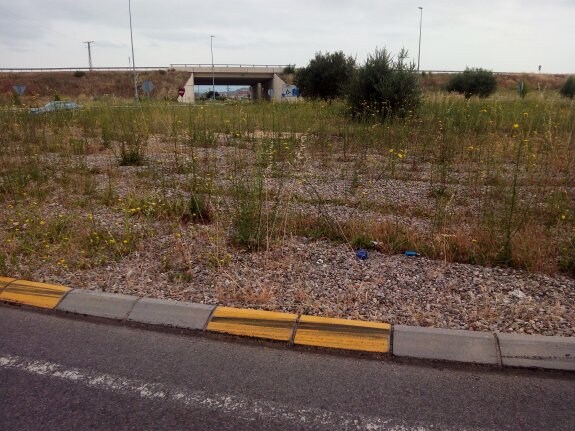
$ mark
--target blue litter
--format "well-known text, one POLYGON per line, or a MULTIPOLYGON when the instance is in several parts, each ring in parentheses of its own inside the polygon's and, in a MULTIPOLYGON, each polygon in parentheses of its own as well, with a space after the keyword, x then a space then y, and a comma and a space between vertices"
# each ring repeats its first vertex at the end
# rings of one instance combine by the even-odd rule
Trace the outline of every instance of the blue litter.
POLYGON ((360 249, 356 251, 356 257, 361 260, 365 260, 368 258, 368 254, 367 250, 363 249, 360 249))
POLYGON ((409 257, 415 257, 420 256, 420 254, 414 251, 405 251, 403 254, 409 257))

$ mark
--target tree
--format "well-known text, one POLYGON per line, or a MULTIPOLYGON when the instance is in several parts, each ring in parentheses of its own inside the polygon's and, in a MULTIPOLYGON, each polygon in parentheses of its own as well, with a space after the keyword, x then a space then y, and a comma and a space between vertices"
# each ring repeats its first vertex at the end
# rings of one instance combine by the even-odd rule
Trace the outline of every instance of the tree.
MULTIPOLYGON (((212 100, 210 99, 214 98, 214 92, 211 90, 209 90, 209 91, 205 93, 205 98, 209 100, 212 100)), ((220 93, 216 91, 215 94, 215 99, 218 99, 220 97, 220 93)))
POLYGON ((462 94, 467 99, 475 95, 479 96, 481 98, 485 98, 494 93, 497 88, 497 81, 493 73, 494 72, 479 68, 467 68, 464 72, 453 75, 447 85, 446 90, 449 92, 456 92, 462 94))
POLYGON ((575 79, 573 76, 569 76, 563 85, 560 90, 560 94, 564 97, 572 99, 575 97, 575 79))
POLYGON ((302 96, 310 98, 315 98, 327 100, 331 100, 344 95, 344 90, 348 85, 350 80, 353 75, 355 67, 355 60, 351 57, 347 56, 341 51, 338 52, 322 54, 321 52, 317 53, 307 66, 297 70, 295 78, 295 83, 300 90, 302 96))
POLYGON ((421 102, 421 92, 415 63, 407 63, 408 52, 403 48, 395 60, 387 50, 376 50, 374 54, 369 56, 364 65, 357 71, 348 88, 347 97, 353 117, 357 118, 373 114, 381 118, 396 116, 402 117, 417 109, 421 102))

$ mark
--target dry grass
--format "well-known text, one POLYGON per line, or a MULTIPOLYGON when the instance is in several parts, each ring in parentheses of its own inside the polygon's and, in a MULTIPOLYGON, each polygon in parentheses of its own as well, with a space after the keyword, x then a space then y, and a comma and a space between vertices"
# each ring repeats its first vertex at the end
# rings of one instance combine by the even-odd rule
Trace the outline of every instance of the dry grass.
MULTIPOLYGON (((104 104, 82 112, 30 117, 26 112, 2 111, 0 197, 3 201, 0 240, 6 246, 0 256, 0 273, 23 273, 38 265, 62 270, 87 270, 138 252, 144 241, 166 242, 163 272, 175 280, 188 280, 198 268, 215 267, 225 275, 226 262, 241 249, 271 251, 292 235, 343 242, 351 248, 374 248, 392 255, 410 249, 439 261, 511 266, 531 271, 572 273, 575 260, 573 245, 575 217, 573 171, 575 157, 573 142, 575 115, 568 102, 535 94, 522 101, 508 95, 486 101, 464 101, 456 96, 430 95, 419 115, 384 123, 354 123, 345 117, 342 105, 306 103, 297 106, 258 104, 199 106, 183 109, 151 104, 132 110, 117 110, 104 104)), ((253 302, 274 301, 274 287, 263 284, 248 294, 253 302)))

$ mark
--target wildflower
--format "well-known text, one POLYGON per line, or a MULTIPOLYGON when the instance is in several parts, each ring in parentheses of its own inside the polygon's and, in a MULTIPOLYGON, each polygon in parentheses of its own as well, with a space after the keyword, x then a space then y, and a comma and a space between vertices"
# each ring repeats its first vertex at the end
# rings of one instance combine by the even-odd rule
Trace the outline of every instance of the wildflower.
POLYGON ((123 240, 124 245, 125 244, 128 244, 128 240, 123 240))
POLYGON ((562 221, 563 220, 567 219, 566 218, 566 217, 563 213, 561 216, 562 221))
POLYGON ((397 154, 400 159, 402 159, 404 156, 401 152, 397 154))
POLYGON ((514 129, 518 129, 519 128, 519 124, 517 123, 516 122, 513 126, 514 129))
POLYGON ((523 115, 527 117, 529 115, 528 112, 524 112, 523 115))
POLYGON ((46 222, 43 220, 42 220, 38 223, 41 225, 45 225, 46 222))
POLYGON ((394 151, 393 147, 392 149, 389 150, 390 153, 393 153, 394 151))

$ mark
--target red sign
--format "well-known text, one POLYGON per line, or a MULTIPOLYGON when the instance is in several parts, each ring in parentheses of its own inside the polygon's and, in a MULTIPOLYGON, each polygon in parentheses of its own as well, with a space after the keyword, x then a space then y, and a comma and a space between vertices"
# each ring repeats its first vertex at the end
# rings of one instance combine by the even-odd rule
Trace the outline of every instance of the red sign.
POLYGON ((185 88, 180 88, 178 91, 178 95, 181 97, 183 97, 185 93, 185 88))

